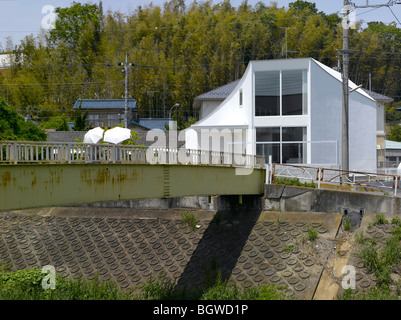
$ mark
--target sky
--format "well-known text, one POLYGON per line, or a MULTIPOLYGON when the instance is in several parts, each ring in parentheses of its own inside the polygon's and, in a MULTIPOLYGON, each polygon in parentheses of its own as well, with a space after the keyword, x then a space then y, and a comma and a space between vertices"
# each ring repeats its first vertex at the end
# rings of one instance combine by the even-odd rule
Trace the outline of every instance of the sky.
MULTIPOLYGON (((6 48, 6 37, 11 37, 14 45, 18 44, 27 35, 31 34, 38 35, 42 26, 48 26, 52 16, 49 9, 53 7, 67 7, 71 5, 74 0, 0 0, 0 51, 6 48)), ((381 21, 387 24, 395 21, 400 28, 401 24, 397 21, 401 21, 401 4, 396 4, 390 7, 372 8, 356 8, 356 19, 363 22, 362 26, 366 27, 366 22, 377 21, 381 21)), ((122 12, 128 14, 134 11, 139 6, 145 6, 151 3, 161 6, 167 0, 102 0, 104 11, 110 10, 122 12)), ((327 14, 336 13, 340 13, 343 5, 343 0, 309 0, 309 2, 314 2, 318 10, 327 14)), ((355 6, 384 4, 389 2, 389 0, 353 0, 355 6)), ((288 7, 288 4, 296 0, 276 0, 279 7, 288 7)), ((231 0, 231 4, 236 7, 241 4, 243 0, 231 0)), ((98 0, 86 1, 75 0, 75 2, 88 3, 98 3, 98 0)), ((260 0, 248 0, 248 4, 253 6, 260 0)), ((214 5, 222 1, 220 0, 213 0, 214 5)), ((270 4, 270 1, 262 0, 266 5, 270 4)), ((188 5, 194 0, 185 0, 188 5)))

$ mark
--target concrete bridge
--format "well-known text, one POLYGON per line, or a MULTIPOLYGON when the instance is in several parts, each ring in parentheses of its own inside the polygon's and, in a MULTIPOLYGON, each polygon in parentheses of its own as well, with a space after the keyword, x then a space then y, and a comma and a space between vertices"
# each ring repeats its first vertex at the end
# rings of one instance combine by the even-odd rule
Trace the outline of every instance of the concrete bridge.
POLYGON ((263 157, 239 154, 181 149, 170 149, 163 147, 144 147, 121 145, 66 143, 0 142, 0 211, 40 207, 75 205, 94 202, 154 198, 166 198, 201 195, 262 195, 264 191, 265 173, 263 157))

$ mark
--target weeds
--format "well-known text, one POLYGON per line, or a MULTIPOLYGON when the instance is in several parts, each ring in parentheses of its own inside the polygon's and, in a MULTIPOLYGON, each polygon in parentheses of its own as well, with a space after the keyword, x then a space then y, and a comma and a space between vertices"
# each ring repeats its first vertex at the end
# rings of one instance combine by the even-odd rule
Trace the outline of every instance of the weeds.
POLYGON ((185 211, 183 212, 182 212, 181 216, 184 222, 189 226, 192 231, 195 231, 197 228, 198 219, 196 217, 191 211, 185 211))
POLYGON ((317 239, 318 235, 318 232, 316 228, 310 227, 310 229, 309 227, 307 231, 308 239, 309 241, 313 242, 317 239))
POLYGON ((369 223, 368 227, 372 227, 373 226, 387 224, 389 223, 387 219, 385 218, 383 214, 376 214, 375 220, 371 223, 369 223))
POLYGON ((185 289, 181 290, 176 289, 175 282, 164 275, 154 278, 150 277, 146 283, 142 286, 137 288, 139 292, 134 293, 120 288, 116 283, 109 281, 99 281, 97 276, 92 280, 87 280, 80 278, 77 280, 71 280, 66 278, 56 277, 56 288, 47 290, 43 289, 41 284, 42 280, 45 275, 41 269, 19 270, 14 272, 9 271, 8 267, 0 269, 0 300, 183 300, 187 299, 196 300, 276 300, 290 299, 290 296, 285 293, 286 288, 273 285, 263 285, 256 287, 242 289, 235 285, 229 285, 227 280, 223 280, 222 275, 215 261, 211 261, 208 271, 208 278, 205 286, 199 288, 194 292, 189 292, 185 289))
POLYGON ((400 300, 399 296, 395 294, 390 294, 389 290, 385 290, 375 287, 370 290, 370 291, 363 293, 359 293, 358 291, 354 291, 350 289, 345 290, 342 294, 338 296, 338 300, 400 300))
POLYGON ((392 224, 401 225, 401 218, 397 216, 396 216, 392 218, 391 223, 392 224))
POLYGON ((100 282, 97 276, 92 280, 85 280, 81 278, 75 281, 68 279, 56 276, 56 289, 45 290, 42 286, 42 280, 45 275, 41 269, 33 269, 27 270, 19 270, 14 272, 4 269, 0 270, 0 300, 123 300, 130 299, 130 294, 120 289, 115 283, 108 281, 100 282))
POLYGON ((284 247, 284 251, 288 252, 289 253, 293 252, 298 250, 297 246, 293 244, 289 244, 284 247))
POLYGON ((343 229, 346 231, 352 231, 351 220, 351 218, 349 217, 345 217, 343 223, 343 229))
POLYGON ((309 183, 307 182, 301 183, 299 179, 297 178, 276 177, 275 177, 275 183, 278 184, 290 185, 297 186, 307 187, 312 188, 316 188, 316 186, 313 181, 309 183))
POLYGON ((368 241, 360 241, 362 247, 357 254, 362 260, 366 268, 374 273, 377 278, 377 283, 379 287, 386 288, 390 285, 391 279, 391 274, 393 267, 397 265, 401 260, 401 248, 399 243, 400 239, 399 227, 392 230, 394 236, 388 239, 381 250, 377 247, 377 241, 373 238, 368 241))

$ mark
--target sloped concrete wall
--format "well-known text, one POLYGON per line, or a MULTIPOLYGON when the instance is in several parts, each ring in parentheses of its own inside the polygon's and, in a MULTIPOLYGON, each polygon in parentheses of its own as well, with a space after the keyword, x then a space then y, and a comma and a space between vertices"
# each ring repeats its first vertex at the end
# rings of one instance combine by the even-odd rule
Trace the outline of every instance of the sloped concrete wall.
POLYGON ((401 214, 400 202, 400 198, 398 197, 358 192, 308 188, 273 184, 266 184, 265 187, 263 210, 268 211, 297 212, 317 212, 338 213, 350 209, 363 210, 367 213, 382 213, 401 214))

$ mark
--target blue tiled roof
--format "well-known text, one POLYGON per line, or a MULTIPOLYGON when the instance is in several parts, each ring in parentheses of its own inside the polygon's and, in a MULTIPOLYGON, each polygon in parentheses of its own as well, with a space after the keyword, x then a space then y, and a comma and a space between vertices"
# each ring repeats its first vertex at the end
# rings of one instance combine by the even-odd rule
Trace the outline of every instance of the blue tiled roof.
POLYGON ((166 118, 136 118, 138 119, 134 119, 130 122, 133 124, 138 125, 150 130, 155 129, 160 129, 165 131, 166 129, 165 124, 167 123, 172 119, 166 118))
MULTIPOLYGON (((124 109, 125 107, 125 99, 78 99, 75 103, 73 109, 78 109, 80 103, 82 100, 81 109, 85 110, 86 109, 124 109)), ((133 109, 137 108, 136 101, 135 99, 128 99, 128 108, 133 109)))
POLYGON ((388 140, 385 140, 385 143, 386 149, 401 149, 401 142, 392 141, 388 140))

